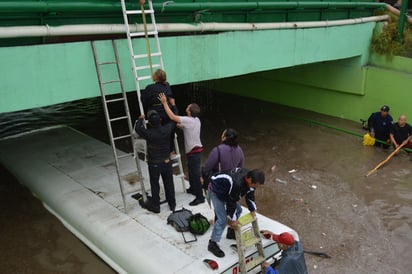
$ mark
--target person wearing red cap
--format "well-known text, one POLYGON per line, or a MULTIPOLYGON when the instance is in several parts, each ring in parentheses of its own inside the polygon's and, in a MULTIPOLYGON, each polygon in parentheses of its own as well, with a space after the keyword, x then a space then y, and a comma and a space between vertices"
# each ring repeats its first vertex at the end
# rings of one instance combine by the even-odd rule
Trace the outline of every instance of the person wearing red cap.
POLYGON ((262 230, 261 233, 268 239, 270 238, 276 242, 282 251, 282 257, 279 263, 275 262, 272 266, 267 262, 262 263, 262 269, 266 269, 265 272, 267 274, 308 274, 304 255, 304 251, 302 246, 300 242, 294 239, 293 235, 287 232, 284 232, 280 234, 276 234, 270 231, 266 230, 262 230))

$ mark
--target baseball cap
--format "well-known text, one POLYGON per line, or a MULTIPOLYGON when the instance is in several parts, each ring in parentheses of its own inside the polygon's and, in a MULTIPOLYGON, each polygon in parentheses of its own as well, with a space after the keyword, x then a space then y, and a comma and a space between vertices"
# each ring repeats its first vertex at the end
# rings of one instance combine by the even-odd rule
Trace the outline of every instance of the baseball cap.
POLYGON ((381 107, 381 111, 388 112, 389 112, 390 108, 388 107, 390 106, 384 105, 381 107))
POLYGON ((160 125, 161 120, 159 115, 156 110, 149 110, 147 114, 150 125, 155 127, 160 125))
POLYGON ((274 234, 273 233, 272 238, 273 240, 278 243, 284 244, 290 246, 294 244, 294 238, 291 234, 287 232, 284 232, 278 235, 274 234))

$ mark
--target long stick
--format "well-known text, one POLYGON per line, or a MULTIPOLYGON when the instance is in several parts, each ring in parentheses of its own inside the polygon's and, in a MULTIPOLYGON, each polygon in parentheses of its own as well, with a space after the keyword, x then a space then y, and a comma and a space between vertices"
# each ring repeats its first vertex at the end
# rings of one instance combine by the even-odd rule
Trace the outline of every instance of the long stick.
POLYGON ((378 164, 375 168, 370 171, 369 172, 366 176, 367 177, 377 170, 377 169, 383 165, 391 159, 405 144, 406 143, 403 143, 397 148, 383 161, 378 164))

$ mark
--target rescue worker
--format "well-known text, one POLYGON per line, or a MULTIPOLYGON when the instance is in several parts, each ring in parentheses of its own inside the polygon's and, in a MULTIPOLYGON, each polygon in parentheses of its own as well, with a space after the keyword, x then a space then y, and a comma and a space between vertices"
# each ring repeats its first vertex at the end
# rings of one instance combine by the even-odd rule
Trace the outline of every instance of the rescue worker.
POLYGON ((150 110, 148 113, 148 121, 149 123, 146 129, 144 125, 144 115, 140 116, 136 124, 135 130, 140 137, 145 139, 147 143, 147 157, 152 198, 143 207, 152 212, 156 213, 160 213, 160 200, 159 191, 160 193, 159 181, 160 175, 162 179, 165 191, 165 195, 171 211, 174 211, 176 206, 174 185, 173 180, 173 170, 172 163, 169 157, 170 155, 170 148, 169 144, 170 140, 170 135, 173 125, 172 123, 168 123, 162 126, 161 123, 161 119, 158 113, 154 110, 150 110))

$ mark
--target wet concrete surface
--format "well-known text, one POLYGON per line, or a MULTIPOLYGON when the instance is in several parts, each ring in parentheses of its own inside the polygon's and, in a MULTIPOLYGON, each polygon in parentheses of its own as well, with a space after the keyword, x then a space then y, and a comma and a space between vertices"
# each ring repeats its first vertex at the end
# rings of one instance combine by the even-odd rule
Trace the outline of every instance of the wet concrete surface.
MULTIPOLYGON (((266 183, 256 193, 257 206, 260 212, 297 230, 305 250, 325 252, 333 258, 327 259, 308 254, 305 255, 309 273, 410 273, 412 266, 410 246, 412 242, 412 178, 411 173, 412 163, 404 152, 399 153, 375 173, 366 178, 367 173, 390 154, 391 150, 383 150, 363 146, 361 137, 343 132, 340 128, 363 135, 363 131, 358 123, 304 111, 238 98, 233 106, 226 103, 233 99, 229 96, 213 102, 213 109, 204 104, 202 135, 206 153, 219 142, 220 134, 225 127, 233 127, 239 131, 239 140, 246 156, 245 167, 250 168, 262 168, 266 174, 266 183), (314 121, 336 126, 338 130, 308 122, 314 121), (290 115, 304 117, 307 121, 291 119, 290 115)), ((30 194, 28 190, 18 184, 5 170, 1 169, 0 232, 1 255, 0 273, 115 273, 75 237, 53 216, 44 209, 39 201, 30 194)))

